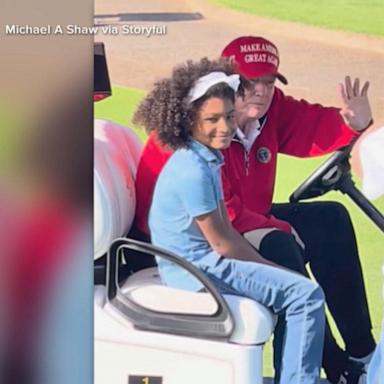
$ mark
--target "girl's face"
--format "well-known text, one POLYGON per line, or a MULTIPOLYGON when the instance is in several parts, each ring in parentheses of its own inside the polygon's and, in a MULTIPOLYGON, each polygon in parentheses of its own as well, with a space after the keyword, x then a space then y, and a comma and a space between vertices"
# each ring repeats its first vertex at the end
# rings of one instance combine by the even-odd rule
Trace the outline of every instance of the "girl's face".
POLYGON ((236 129, 234 115, 234 106, 231 100, 227 99, 228 98, 223 99, 216 97, 211 97, 202 104, 197 114, 197 120, 192 129, 191 136, 204 145, 210 148, 219 150, 227 148, 229 146, 236 129))

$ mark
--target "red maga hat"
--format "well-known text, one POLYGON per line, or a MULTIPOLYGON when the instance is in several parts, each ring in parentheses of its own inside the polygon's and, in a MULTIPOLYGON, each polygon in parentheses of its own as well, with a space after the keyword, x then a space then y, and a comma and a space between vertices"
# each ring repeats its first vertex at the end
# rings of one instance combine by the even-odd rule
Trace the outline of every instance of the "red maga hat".
POLYGON ((283 75, 278 72, 279 60, 279 55, 277 47, 270 41, 262 37, 248 36, 243 36, 232 41, 223 49, 221 56, 231 58, 235 61, 237 72, 248 79, 271 75, 275 76, 284 84, 288 84, 287 80, 283 75))

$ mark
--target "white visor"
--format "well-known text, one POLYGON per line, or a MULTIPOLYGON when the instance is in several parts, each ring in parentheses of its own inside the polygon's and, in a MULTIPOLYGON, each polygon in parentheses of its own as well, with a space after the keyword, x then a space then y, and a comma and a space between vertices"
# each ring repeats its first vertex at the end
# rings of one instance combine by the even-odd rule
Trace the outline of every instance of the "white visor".
POLYGON ((236 92, 237 92, 240 82, 240 76, 236 74, 231 75, 227 75, 223 72, 216 71, 208 74, 199 78, 194 84, 194 85, 190 90, 188 95, 189 101, 188 99, 189 104, 193 102, 201 97, 205 95, 209 88, 217 84, 222 83, 226 83, 230 87, 236 92))

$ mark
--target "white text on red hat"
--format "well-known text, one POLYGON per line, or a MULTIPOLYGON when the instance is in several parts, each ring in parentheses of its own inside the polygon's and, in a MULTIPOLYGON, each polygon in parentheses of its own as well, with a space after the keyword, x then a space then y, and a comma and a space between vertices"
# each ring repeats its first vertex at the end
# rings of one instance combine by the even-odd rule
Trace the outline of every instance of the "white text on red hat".
POLYGON ((248 44, 240 45, 240 51, 241 53, 254 52, 264 51, 269 52, 277 56, 278 56, 278 52, 276 48, 273 45, 264 43, 255 43, 251 44, 248 44))
POLYGON ((276 68, 278 65, 278 60, 275 56, 268 54, 265 53, 261 54, 256 53, 252 54, 248 54, 244 56, 244 62, 247 63, 251 63, 260 62, 264 63, 266 62, 271 64, 275 66, 276 68))

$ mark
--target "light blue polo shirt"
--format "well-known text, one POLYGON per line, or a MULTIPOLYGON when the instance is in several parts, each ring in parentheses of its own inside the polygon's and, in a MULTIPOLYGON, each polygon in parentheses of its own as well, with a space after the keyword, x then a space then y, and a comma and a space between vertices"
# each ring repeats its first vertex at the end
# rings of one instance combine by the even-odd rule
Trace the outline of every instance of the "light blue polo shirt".
MULTIPOLYGON (((195 140, 191 140, 187 149, 179 149, 173 153, 159 175, 155 188, 149 216, 149 225, 151 233, 151 240, 153 244, 170 251, 184 258, 198 267, 204 265, 211 266, 215 265, 220 256, 212 249, 195 222, 194 218, 218 209, 220 200, 224 200, 221 184, 220 168, 223 163, 223 155, 218 151, 210 149, 195 140)), ((196 291, 202 288, 202 284, 189 273, 174 264, 157 257, 161 279, 168 285, 177 288, 196 291)))

